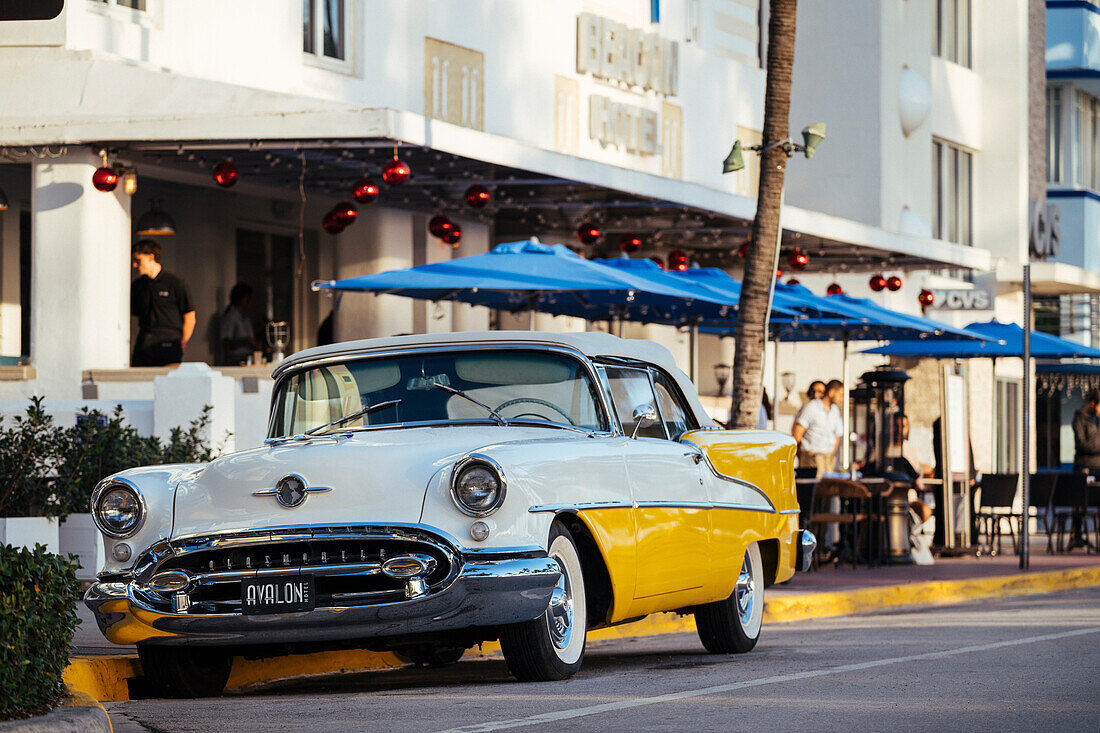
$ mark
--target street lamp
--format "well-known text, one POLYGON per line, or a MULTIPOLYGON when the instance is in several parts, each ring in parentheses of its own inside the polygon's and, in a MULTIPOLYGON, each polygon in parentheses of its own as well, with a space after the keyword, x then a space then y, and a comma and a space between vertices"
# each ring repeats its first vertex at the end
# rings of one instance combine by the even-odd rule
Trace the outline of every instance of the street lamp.
POLYGON ((731 150, 723 162, 723 174, 741 170, 745 167, 743 153, 745 149, 756 151, 761 154, 768 150, 779 146, 789 158, 796 152, 803 152, 807 159, 814 157, 817 146, 825 139, 826 123, 816 123, 806 127, 802 130, 803 144, 799 145, 789 138, 766 145, 743 146, 739 139, 735 141, 731 150))
POLYGON ((721 397, 724 393, 725 387, 731 375, 731 367, 729 364, 720 363, 713 365, 715 379, 718 386, 718 396, 721 397))

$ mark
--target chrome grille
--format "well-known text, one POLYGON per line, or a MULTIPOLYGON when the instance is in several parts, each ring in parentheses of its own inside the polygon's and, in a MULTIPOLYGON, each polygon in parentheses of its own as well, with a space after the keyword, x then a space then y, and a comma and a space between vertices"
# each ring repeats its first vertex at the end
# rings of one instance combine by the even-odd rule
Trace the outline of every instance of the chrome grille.
MULTIPOLYGON (((270 575, 310 574, 314 576, 316 607, 334 607, 388 603, 405 600, 406 585, 404 580, 389 577, 381 572, 382 563, 391 558, 412 554, 427 555, 436 561, 427 577, 428 595, 442 589, 458 571, 457 563, 451 552, 439 544, 425 539, 387 537, 320 537, 272 542, 242 542, 238 539, 227 546, 207 546, 200 549, 183 550, 164 559, 151 575, 170 570, 181 570, 193 579, 187 591, 190 601, 189 614, 230 613, 240 611, 241 579, 270 575)), ((143 586, 141 590, 147 601, 170 607, 172 598, 143 586)))

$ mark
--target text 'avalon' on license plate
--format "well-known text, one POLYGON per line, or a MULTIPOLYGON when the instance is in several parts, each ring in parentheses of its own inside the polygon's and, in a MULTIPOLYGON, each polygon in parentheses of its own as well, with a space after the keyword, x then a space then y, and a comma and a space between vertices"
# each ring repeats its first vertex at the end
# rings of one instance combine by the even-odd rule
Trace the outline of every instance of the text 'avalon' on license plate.
POLYGON ((286 576, 272 576, 259 579, 244 579, 241 584, 242 602, 242 613, 247 614, 262 614, 300 612, 313 610, 315 606, 314 593, 314 580, 312 575, 288 575, 286 576))

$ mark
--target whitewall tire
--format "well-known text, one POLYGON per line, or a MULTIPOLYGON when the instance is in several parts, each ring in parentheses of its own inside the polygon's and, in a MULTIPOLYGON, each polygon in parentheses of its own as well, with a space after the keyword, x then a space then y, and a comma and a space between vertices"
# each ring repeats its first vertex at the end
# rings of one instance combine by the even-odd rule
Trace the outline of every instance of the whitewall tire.
POLYGON ((757 543, 751 543, 746 550, 733 592, 727 599, 697 607, 695 614, 698 635, 708 652, 726 654, 747 652, 754 648, 760 636, 764 604, 764 581, 762 557, 757 543))
POLYGON ((587 623, 587 605, 581 561, 572 536, 564 526, 555 523, 551 529, 548 553, 559 565, 561 576, 552 594, 547 611, 540 617, 531 621, 504 626, 499 629, 501 647, 507 664, 513 675, 522 681, 545 681, 566 679, 580 669, 586 645, 587 623))

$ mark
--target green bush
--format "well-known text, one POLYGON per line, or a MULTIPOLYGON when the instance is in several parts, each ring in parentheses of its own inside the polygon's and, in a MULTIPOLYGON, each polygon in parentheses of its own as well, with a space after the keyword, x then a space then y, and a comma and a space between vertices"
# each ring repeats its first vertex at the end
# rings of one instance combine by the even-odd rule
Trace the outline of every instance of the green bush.
POLYGON ((203 436, 210 422, 211 406, 206 406, 199 417, 186 428, 174 427, 166 444, 155 436, 143 436, 125 420, 121 405, 110 414, 85 408, 80 411, 74 426, 59 429, 43 406, 43 398, 34 397, 24 416, 15 416, 10 427, 0 430, 0 516, 59 516, 88 511, 91 493, 98 482, 113 473, 136 466, 209 461, 215 454, 203 436))
POLYGON ((62 673, 67 664, 72 638, 78 622, 75 605, 79 599, 79 584, 75 577, 76 565, 69 560, 47 552, 45 547, 37 545, 33 551, 4 545, 0 547, 0 720, 37 713, 54 704, 64 692, 62 673))

